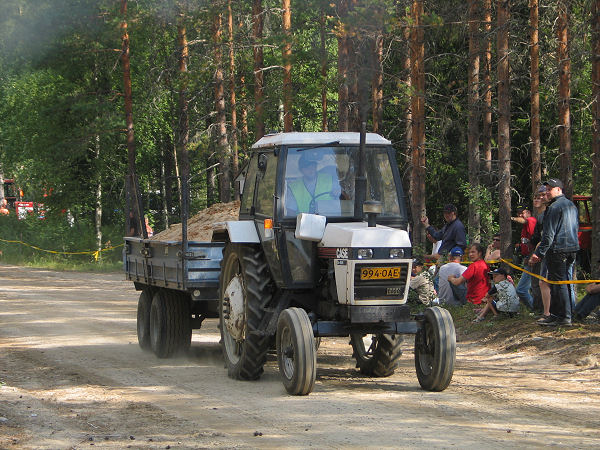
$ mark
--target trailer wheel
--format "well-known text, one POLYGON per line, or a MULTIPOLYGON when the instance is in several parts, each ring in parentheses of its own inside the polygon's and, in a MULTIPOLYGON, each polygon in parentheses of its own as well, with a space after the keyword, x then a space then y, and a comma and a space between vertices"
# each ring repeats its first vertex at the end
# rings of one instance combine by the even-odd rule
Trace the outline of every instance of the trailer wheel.
POLYGON ((272 299, 271 288, 271 276, 262 250, 256 246, 229 243, 224 249, 221 270, 219 288, 219 325, 221 333, 221 345, 228 374, 233 379, 255 380, 259 378, 263 371, 270 340, 260 329, 261 323, 267 313, 266 307, 272 299))
POLYGON ((379 377, 386 377, 390 376, 394 373, 397 366, 397 362, 402 354, 401 348, 402 338, 400 335, 379 334, 369 334, 365 335, 361 334, 352 334, 350 342, 353 348, 353 356, 356 360, 356 366, 364 375, 379 377))
POLYGON ((150 326, 150 313, 152 301, 152 289, 144 289, 140 294, 137 307, 137 334, 139 346, 146 351, 151 351, 150 326))
POLYGON ((423 327, 419 329, 415 337, 415 362, 417 377, 422 388, 431 391, 442 391, 448 387, 453 375, 456 352, 456 338, 454 325, 450 313, 445 309, 438 307, 430 307, 425 310, 423 327))
POLYGON ((152 350, 157 357, 162 358, 167 358, 184 351, 188 350, 191 339, 191 327, 189 309, 186 299, 178 294, 165 289, 160 289, 154 294, 150 311, 150 338, 152 350))
POLYGON ((277 356, 279 371, 283 378, 283 383, 288 393, 295 395, 307 395, 313 390, 316 376, 316 353, 312 326, 309 318, 305 310, 300 308, 288 308, 281 313, 278 320, 276 339, 277 356))

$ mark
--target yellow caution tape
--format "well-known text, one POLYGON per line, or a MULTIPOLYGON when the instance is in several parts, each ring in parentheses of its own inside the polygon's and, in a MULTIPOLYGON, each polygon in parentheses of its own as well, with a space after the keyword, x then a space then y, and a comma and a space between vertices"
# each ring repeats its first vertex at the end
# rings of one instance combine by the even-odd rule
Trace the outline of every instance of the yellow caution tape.
POLYGON ((537 274, 535 274, 522 268, 511 263, 507 260, 501 259, 493 262, 501 262, 505 263, 511 267, 515 269, 528 274, 533 277, 537 278, 549 284, 563 285, 564 284, 583 284, 596 283, 600 283, 600 280, 550 280, 537 274))
POLYGON ((69 252, 58 251, 43 249, 39 247, 27 243, 19 240, 6 240, 0 238, 0 242, 12 243, 16 243, 24 245, 37 250, 53 254, 74 255, 82 255, 89 254, 93 255, 96 262, 99 259, 100 253, 106 251, 118 248, 125 244, 120 244, 115 246, 109 247, 99 250, 91 251, 69 252))

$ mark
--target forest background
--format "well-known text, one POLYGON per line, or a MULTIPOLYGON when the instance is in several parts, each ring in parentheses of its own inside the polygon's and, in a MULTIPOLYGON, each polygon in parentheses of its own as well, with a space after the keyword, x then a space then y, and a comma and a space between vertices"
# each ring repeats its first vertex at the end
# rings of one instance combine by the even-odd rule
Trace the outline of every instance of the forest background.
MULTIPOLYGON (((567 194, 593 194, 593 261, 600 259, 599 179, 600 139, 598 135, 600 62, 600 0, 471 0, 465 1, 381 0, 211 0, 3 0, 0 8, 0 178, 14 178, 28 201, 44 203, 45 219, 17 220, 14 214, 0 218, 0 237, 63 252, 108 249, 122 242, 128 210, 132 209, 131 180, 137 181, 144 211, 157 231, 179 220, 180 194, 189 180, 191 214, 216 202, 234 200, 233 178, 245 162, 251 144, 270 131, 358 131, 361 120, 367 120, 367 128, 393 141, 412 213, 414 244, 425 249, 427 243, 419 218, 427 213, 432 223, 441 227, 443 204, 455 203, 473 241, 487 241, 494 232, 501 232, 503 255, 509 257, 521 229, 510 224, 518 205, 531 205, 532 192, 546 176, 561 177, 567 194)), ((0 248, 6 256, 25 259, 40 258, 39 250, 1 241, 0 248)), ((120 248, 103 252, 103 259, 119 261, 120 248)), ((64 259, 91 258, 68 254, 64 259)))

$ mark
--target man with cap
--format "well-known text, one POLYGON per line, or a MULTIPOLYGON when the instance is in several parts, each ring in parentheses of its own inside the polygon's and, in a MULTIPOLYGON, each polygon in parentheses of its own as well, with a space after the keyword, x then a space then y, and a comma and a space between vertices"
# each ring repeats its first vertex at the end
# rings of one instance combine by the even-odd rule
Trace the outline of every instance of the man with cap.
MULTIPOLYGON (((521 255, 525 261, 528 261, 530 253, 532 252, 533 248, 531 241, 537 221, 537 219, 531 215, 531 211, 525 207, 521 207, 517 217, 511 217, 511 220, 523 225, 522 226, 520 242, 517 246, 519 249, 521 255)), ((531 284, 531 276, 527 273, 531 271, 531 267, 527 264, 525 264, 524 268, 528 272, 523 272, 521 276, 520 280, 516 289, 518 297, 531 312, 533 309, 533 298, 530 292, 531 284)))
MULTIPOLYGON (((578 211, 575 205, 562 194, 563 184, 559 179, 552 178, 543 183, 546 187, 546 194, 549 201, 544 217, 543 229, 540 243, 530 259, 530 263, 534 264, 545 258, 548 271, 548 280, 553 281, 569 281, 571 277, 571 268, 575 260, 576 253, 579 249, 578 236, 578 211)), ((551 290, 550 317, 538 322, 541 326, 571 326, 572 308, 572 290, 568 284, 557 284, 551 283, 551 290)))
POLYGON ((456 246, 450 250, 447 263, 441 266, 439 270, 439 280, 438 297, 440 301, 440 304, 447 304, 456 306, 460 306, 466 304, 466 294, 467 288, 465 284, 455 286, 448 281, 448 276, 460 277, 467 268, 466 266, 460 264, 464 252, 460 247, 456 246))
POLYGON ((410 284, 410 289, 415 291, 420 302, 427 306, 436 298, 436 294, 431 276, 427 270, 424 270, 424 261, 420 258, 414 258, 412 266, 412 270, 410 284))
POLYGON ((317 171, 318 157, 314 152, 306 151, 301 154, 298 163, 298 167, 303 177, 289 182, 286 197, 286 210, 288 214, 293 215, 303 212, 306 213, 312 213, 316 212, 316 203, 320 201, 335 200, 340 200, 341 189, 338 181, 334 182, 333 178, 330 174, 317 171))
POLYGON ((443 213, 446 223, 441 230, 437 230, 429 224, 428 216, 421 217, 421 222, 431 236, 436 240, 443 240, 436 254, 432 255, 434 258, 439 259, 440 255, 448 253, 453 248, 458 246, 464 251, 467 244, 466 239, 466 233, 464 225, 457 217, 457 210, 455 206, 451 204, 447 204, 444 208, 443 213))
POLYGON ((480 322, 484 320, 487 313, 491 311, 496 317, 499 313, 514 314, 519 311, 519 300, 514 285, 507 280, 508 273, 504 268, 500 267, 488 273, 493 279, 494 284, 482 300, 486 305, 474 320, 474 322, 480 322))

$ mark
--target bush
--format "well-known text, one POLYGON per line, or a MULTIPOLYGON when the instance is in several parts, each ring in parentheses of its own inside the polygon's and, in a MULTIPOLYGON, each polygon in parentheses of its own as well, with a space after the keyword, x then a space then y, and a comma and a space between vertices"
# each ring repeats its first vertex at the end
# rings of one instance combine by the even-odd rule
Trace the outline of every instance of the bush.
MULTIPOLYGON (((96 249, 95 226, 90 221, 80 220, 70 222, 65 214, 57 214, 47 213, 42 220, 33 213, 19 221, 15 214, 0 217, 0 250, 2 254, 2 261, 10 263, 59 268, 116 270, 122 259, 122 247, 104 250, 97 262, 93 253, 96 249)), ((122 243, 122 227, 112 226, 103 226, 103 248, 109 248, 122 243)))

